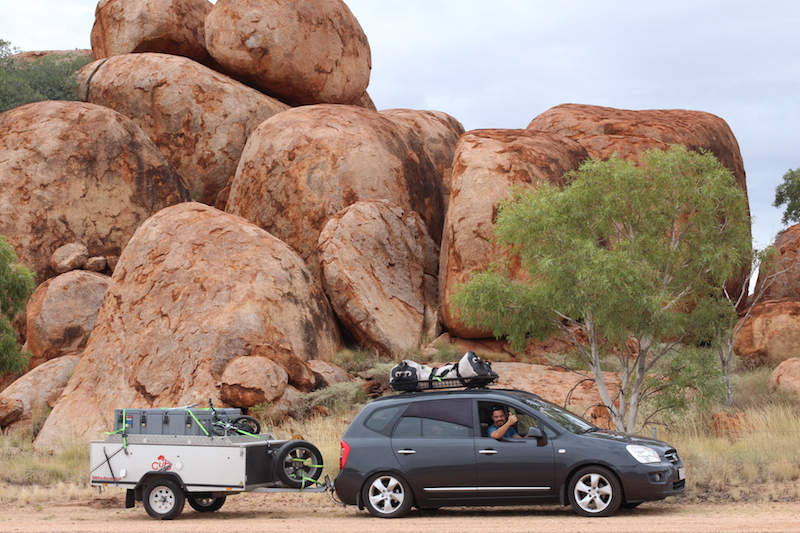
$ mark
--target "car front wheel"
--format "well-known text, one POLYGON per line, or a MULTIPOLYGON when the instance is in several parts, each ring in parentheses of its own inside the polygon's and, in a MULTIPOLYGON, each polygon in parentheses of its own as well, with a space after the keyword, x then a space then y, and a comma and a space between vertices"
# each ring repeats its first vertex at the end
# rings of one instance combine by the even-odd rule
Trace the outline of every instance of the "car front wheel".
POLYGON ((363 491, 363 500, 367 509, 373 516, 385 518, 397 518, 405 516, 409 511, 413 503, 413 497, 407 482, 395 474, 383 473, 371 477, 365 485, 363 491))
POLYGON ((614 473, 602 466, 591 466, 582 468, 572 477, 569 487, 570 503, 577 514, 590 517, 604 517, 609 516, 616 512, 620 506, 622 498, 622 492, 620 483, 614 473))

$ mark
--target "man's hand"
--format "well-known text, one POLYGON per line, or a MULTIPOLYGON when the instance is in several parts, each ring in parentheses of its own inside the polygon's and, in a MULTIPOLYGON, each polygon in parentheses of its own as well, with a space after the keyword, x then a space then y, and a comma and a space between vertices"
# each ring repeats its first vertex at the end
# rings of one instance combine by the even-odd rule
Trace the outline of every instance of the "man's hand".
POLYGON ((514 413, 510 413, 506 424, 510 426, 517 423, 518 420, 516 415, 514 413))

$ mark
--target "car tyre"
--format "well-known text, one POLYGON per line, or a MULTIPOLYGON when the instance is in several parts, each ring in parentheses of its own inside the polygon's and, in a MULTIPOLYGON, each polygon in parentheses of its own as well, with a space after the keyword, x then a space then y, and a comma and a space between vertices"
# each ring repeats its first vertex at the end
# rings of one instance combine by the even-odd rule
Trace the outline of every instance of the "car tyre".
POLYGON ((399 518, 405 516, 413 506, 413 496, 407 482, 399 476, 389 473, 380 473, 370 477, 364 486, 362 494, 364 505, 372 516, 384 518, 399 518))
POLYGON ((619 508, 622 502, 622 492, 621 485, 615 474, 607 468, 600 466, 588 466, 577 471, 569 483, 568 494, 573 510, 580 515, 590 517, 605 517, 614 514, 619 508))

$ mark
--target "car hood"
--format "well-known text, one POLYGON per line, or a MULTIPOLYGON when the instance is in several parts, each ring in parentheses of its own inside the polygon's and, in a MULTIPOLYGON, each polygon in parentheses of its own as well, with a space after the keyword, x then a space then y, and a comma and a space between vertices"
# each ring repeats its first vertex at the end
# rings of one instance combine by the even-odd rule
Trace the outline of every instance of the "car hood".
POLYGON ((601 430, 583 434, 582 437, 594 439, 599 439, 609 441, 621 442, 625 444, 632 444, 648 446, 657 449, 665 450, 673 448, 668 443, 658 440, 638 435, 607 430, 601 430))

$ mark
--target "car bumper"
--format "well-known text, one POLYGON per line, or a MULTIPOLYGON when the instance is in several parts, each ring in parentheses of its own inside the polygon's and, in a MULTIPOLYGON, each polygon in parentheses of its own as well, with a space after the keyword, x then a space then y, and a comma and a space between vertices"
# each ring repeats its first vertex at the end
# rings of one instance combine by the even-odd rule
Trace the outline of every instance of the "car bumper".
POLYGON ((364 482, 363 476, 353 472, 347 472, 346 470, 340 472, 334 480, 334 489, 339 500, 346 505, 358 505, 358 495, 364 482))
POLYGON ((630 467, 618 468, 626 501, 631 502, 651 501, 663 499, 669 496, 682 493, 685 489, 685 468, 682 464, 658 463, 656 464, 640 464, 630 467))

